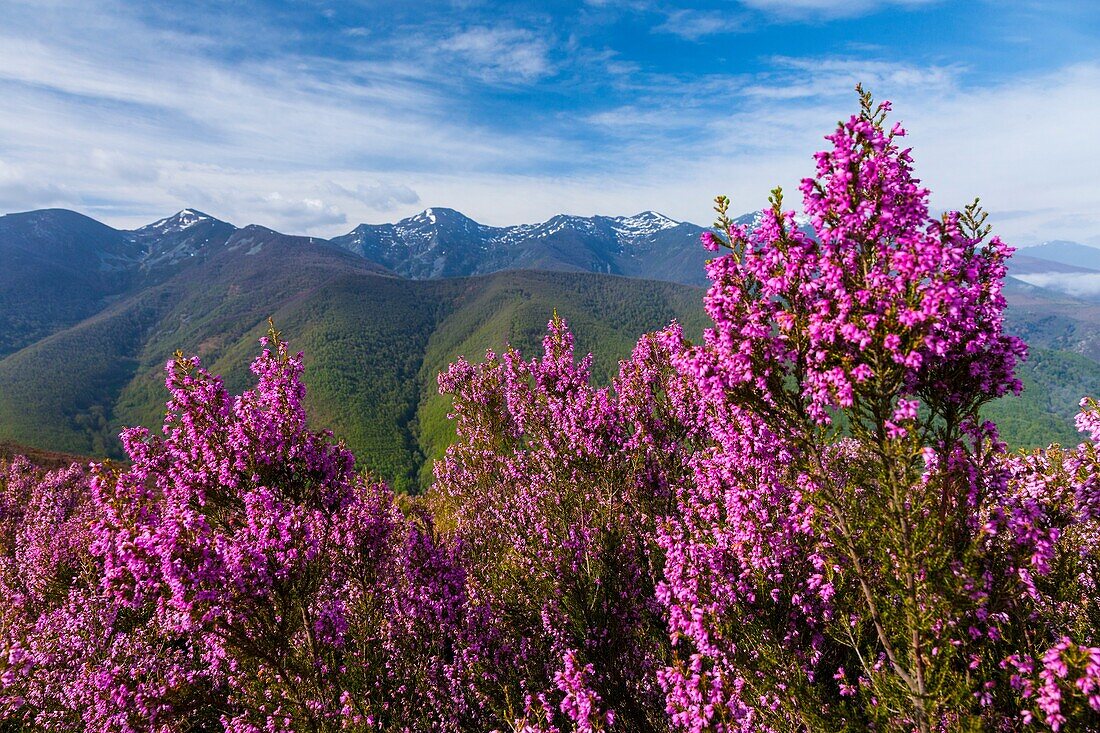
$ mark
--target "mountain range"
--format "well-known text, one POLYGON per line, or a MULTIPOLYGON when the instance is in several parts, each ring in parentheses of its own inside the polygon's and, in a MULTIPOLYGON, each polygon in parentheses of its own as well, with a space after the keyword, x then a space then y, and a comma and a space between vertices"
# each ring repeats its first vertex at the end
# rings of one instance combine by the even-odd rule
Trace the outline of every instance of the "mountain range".
POLYGON ((702 265, 708 254, 697 242, 704 228, 648 211, 628 217, 584 217, 559 215, 539 224, 498 227, 483 225, 450 208, 430 208, 421 213, 393 224, 361 225, 348 234, 331 239, 333 243, 383 265, 406 278, 425 279, 474 275, 512 269, 526 269, 594 272, 644 278, 654 277, 692 284, 705 284, 702 265))
MULTIPOLYGON (((94 456, 119 456, 118 429, 130 424, 158 425, 164 413, 163 367, 176 349, 196 354, 234 390, 249 384, 248 368, 269 315, 306 357, 310 419, 348 442, 366 468, 411 491, 427 481, 431 458, 439 455, 452 437, 447 401, 435 390, 435 375, 460 354, 473 359, 511 343, 527 353, 537 349, 548 318, 556 308, 575 330, 580 350, 595 352, 595 377, 605 383, 640 334, 679 319, 689 334, 699 334, 707 323, 701 307, 704 261, 711 255, 697 243, 703 228, 649 211, 629 217, 555 217, 540 224, 490 228, 450 209, 433 208, 393 224, 362 225, 332 240, 284 234, 256 225, 239 228, 191 208, 135 230, 118 230, 70 210, 45 210, 0 216, 0 413, 0 439, 40 449, 94 456)), ((1009 440, 1018 446, 1076 439, 1070 418, 1081 395, 1100 394, 1100 302, 1068 295, 1028 281, 1038 275, 1090 275, 1096 249, 1055 243, 1023 250, 1014 262, 1008 288, 1010 328, 1030 340, 1034 355, 1023 371, 1026 394, 991 407, 1009 440)))

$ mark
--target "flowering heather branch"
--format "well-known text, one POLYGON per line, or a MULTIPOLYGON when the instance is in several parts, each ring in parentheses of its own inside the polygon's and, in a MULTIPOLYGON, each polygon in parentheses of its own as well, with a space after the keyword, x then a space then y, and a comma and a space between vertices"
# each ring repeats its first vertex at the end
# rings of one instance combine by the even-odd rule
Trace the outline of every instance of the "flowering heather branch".
POLYGON ((643 338, 611 389, 590 386, 590 357, 575 361, 572 335, 557 317, 550 322, 542 357, 524 361, 514 349, 500 356, 490 352, 478 367, 461 360, 440 376, 441 391, 453 394, 458 440, 437 465, 433 501, 461 554, 478 628, 464 649, 472 703, 485 711, 487 727, 512 727, 525 730, 663 730, 664 702, 655 675, 666 662, 667 644, 661 611, 653 593, 661 564, 654 545, 655 518, 670 509, 670 486, 684 472, 679 444, 687 438, 672 416, 662 413, 662 395, 672 374, 668 345, 680 341, 679 328, 643 338))
MULTIPOLYGON (((886 126, 889 104, 876 105, 861 90, 862 112, 837 126, 829 149, 816 155, 817 174, 800 185, 809 229, 783 208, 782 191, 773 192, 772 205, 752 231, 729 220, 727 199, 718 198, 718 231, 703 235, 704 247, 730 250, 707 265, 712 284, 704 303, 714 322, 701 345, 673 355, 676 366, 693 380, 700 404, 685 400, 682 408, 709 437, 709 446, 690 457, 694 479, 679 486, 677 510, 661 529, 660 544, 666 555, 665 579, 657 591, 667 610, 678 660, 661 674, 674 724, 682 730, 834 730, 845 727, 926 731, 1008 723, 1019 712, 1001 665, 1026 630, 1017 620, 1044 614, 1049 589, 1027 579, 1050 576, 1062 532, 1095 533, 1091 508, 1059 514, 1048 491, 1038 500, 1021 487, 1023 467, 1007 456, 993 426, 980 420, 980 407, 993 398, 1020 391, 1014 364, 1027 353, 1021 341, 1002 332, 1004 261, 1012 251, 986 228, 978 206, 932 218, 899 125, 886 126), (992 542, 996 530, 1013 532, 1014 542, 992 542)), ((1047 639, 1065 626, 1048 617, 1047 639)), ((1078 539, 1069 545, 1087 555, 1092 548, 1078 539)))
POLYGON ((387 488, 356 475, 352 454, 306 427, 301 355, 293 356, 272 329, 262 355, 251 365, 259 383, 235 399, 193 359, 180 357, 168 365, 169 400, 163 439, 138 428, 122 434, 133 465, 121 472, 98 471, 93 480, 100 517, 94 549, 103 557, 105 587, 122 607, 150 615, 159 629, 193 650, 197 667, 223 696, 219 717, 226 730, 385 730, 406 726, 444 730, 455 727, 442 654, 461 599, 461 573, 435 543, 428 520, 405 521, 387 488))

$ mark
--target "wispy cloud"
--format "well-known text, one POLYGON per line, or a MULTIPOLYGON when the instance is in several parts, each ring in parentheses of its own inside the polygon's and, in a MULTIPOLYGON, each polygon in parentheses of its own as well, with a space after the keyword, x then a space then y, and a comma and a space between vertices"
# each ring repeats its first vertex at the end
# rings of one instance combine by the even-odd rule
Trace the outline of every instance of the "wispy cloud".
POLYGON ((916 7, 933 4, 944 0, 739 0, 743 6, 764 12, 778 20, 789 21, 816 19, 852 18, 889 7, 916 7))
POLYGON ((1086 298, 1100 296, 1100 273, 1034 273, 1030 274, 1018 274, 1012 275, 1020 280, 1036 286, 1051 289, 1074 296, 1086 298))
POLYGON ((526 29, 502 27, 475 27, 458 32, 441 42, 439 48, 457 58, 459 63, 466 64, 484 79, 493 81, 516 80, 525 81, 542 77, 553 73, 554 69, 548 57, 549 45, 543 38, 526 29))
POLYGON ((705 36, 743 32, 747 29, 740 16, 725 10, 709 10, 677 9, 668 12, 665 20, 653 28, 654 32, 671 34, 690 40, 696 40, 705 36))
MULTIPOLYGON (((1014 243, 1025 244, 1057 238, 1100 244, 1100 213, 1095 204, 1100 193, 1093 173, 1100 168, 1100 149, 1089 143, 1091 121, 1100 116, 1100 64, 1080 64, 1045 73, 1014 77, 994 86, 965 84, 965 68, 836 58, 798 59, 776 58, 767 72, 738 78, 696 78, 694 86, 655 78, 650 89, 636 92, 644 101, 593 115, 590 123, 607 128, 625 149, 638 140, 638 163, 645 168, 632 176, 634 188, 668 191, 664 209, 671 215, 698 221, 710 220, 705 204, 717 193, 730 194, 740 211, 763 206, 770 186, 780 184, 793 194, 801 177, 812 173, 812 152, 824 146, 823 136, 856 109, 854 82, 863 81, 879 98, 894 101, 894 117, 907 127, 921 177, 933 190, 933 205, 953 209, 980 195, 998 232, 1014 243), (677 142, 675 155, 652 155, 663 148, 656 141, 674 139, 688 129, 696 134, 677 142), (715 95, 714 88, 724 86, 726 96, 715 95)), ((788 203, 797 208, 798 195, 791 195, 788 203)))
POLYGON ((384 212, 391 211, 400 205, 415 205, 420 203, 420 195, 415 191, 406 185, 382 182, 366 183, 359 183, 350 188, 335 182, 329 182, 328 187, 333 194, 347 198, 363 204, 375 211, 384 212))
POLYGON ((30 176, 17 166, 0 159, 0 205, 6 205, 6 210, 17 210, 27 208, 39 208, 72 205, 79 201, 79 197, 62 186, 30 176))
MULTIPOLYGON (((342 3, 329 18, 307 3, 293 6, 315 20, 262 12, 262 0, 212 6, 226 18, 189 19, 177 6, 139 6, 118 0, 96 2, 8 0, 0 37, 0 211, 64 205, 131 227, 191 205, 238 224, 260 223, 289 232, 332 235, 362 221, 393 220, 425 205, 450 205, 494 225, 541 219, 562 211, 584 214, 656 209, 682 220, 707 221, 713 195, 727 192, 745 210, 761 206, 774 183, 790 188, 813 169, 811 155, 835 122, 854 111, 857 80, 895 102, 896 117, 908 124, 919 170, 941 206, 956 206, 981 194, 1002 234, 1019 243, 1056 238, 1100 242, 1100 190, 1094 180, 1100 157, 1092 129, 1100 111, 1100 64, 1095 57, 991 74, 974 73, 981 57, 877 46, 852 33, 810 56, 791 23, 857 25, 851 18, 918 2, 746 1, 732 9, 624 0, 588 3, 578 15, 548 15, 544 4, 470 4, 430 15, 342 3), (748 29, 729 44, 723 33, 748 29)), ((927 12, 946 12, 948 5, 931 3, 927 12)), ((986 43, 982 54, 1002 53, 986 43)))
POLYGON ((762 100, 776 100, 820 99, 841 95, 849 99, 854 86, 859 83, 872 90, 887 90, 892 96, 916 91, 933 96, 957 89, 960 77, 964 69, 960 66, 925 65, 869 59, 841 58, 799 58, 780 56, 771 58, 771 70, 758 76, 740 91, 743 95, 762 100))
POLYGON ((307 230, 322 227, 347 224, 347 215, 337 207, 317 198, 304 198, 286 197, 276 191, 261 197, 257 204, 263 209, 282 220, 296 221, 300 227, 307 230))
MULTIPOLYGON (((192 44, 121 15, 114 16, 109 44, 88 36, 82 29, 104 24, 99 12, 74 7, 70 23, 59 29, 32 14, 0 30, 0 89, 7 110, 0 117, 0 154, 7 162, 0 194, 0 210, 59 203, 117 214, 117 202, 129 201, 136 218, 200 202, 180 198, 203 191, 230 216, 247 222, 265 215, 272 226, 331 232, 347 215, 326 200, 325 183, 338 171, 348 183, 344 196, 360 210, 387 211, 417 203, 419 197, 399 178, 419 170, 534 166, 556 154, 544 141, 484 128, 471 120, 456 118, 442 72, 427 71, 413 60, 340 60, 307 56, 227 61, 208 55, 201 39, 192 44)), ((544 47, 527 32, 477 29, 452 38, 447 53, 463 55, 465 67, 481 60, 480 78, 507 73, 521 77, 549 73, 544 47)))

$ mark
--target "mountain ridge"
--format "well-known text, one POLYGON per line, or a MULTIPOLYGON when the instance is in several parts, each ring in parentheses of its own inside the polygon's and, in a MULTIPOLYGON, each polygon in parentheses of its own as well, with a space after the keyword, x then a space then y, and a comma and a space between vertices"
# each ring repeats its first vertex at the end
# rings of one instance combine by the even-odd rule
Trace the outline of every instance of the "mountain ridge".
POLYGON ((596 272, 635 277, 658 277, 691 284, 703 284, 702 262, 709 256, 697 241, 704 228, 647 210, 631 216, 601 216, 584 217, 560 214, 542 222, 501 227, 482 224, 451 208, 433 207, 394 223, 357 225, 350 233, 329 239, 334 243, 388 267, 400 275, 414 279, 469 276, 512 269, 543 269, 596 272), (673 277, 667 275, 673 265, 673 277))
MULTIPOLYGON (((634 277, 648 277, 699 285, 706 284, 700 265, 710 256, 697 242, 706 227, 648 210, 627 216, 557 214, 544 221, 503 226, 485 225, 452 208, 431 206, 414 215, 390 223, 360 223, 345 234, 325 238, 277 233, 314 242, 327 242, 378 263, 400 276, 418 279, 467 276, 511 269, 544 269, 597 272, 634 277)), ((45 209, 0 216, 0 226, 8 219, 31 219, 47 230, 51 219, 78 223, 85 230, 93 226, 112 233, 122 243, 102 252, 103 268, 121 270, 135 267, 147 273, 182 265, 224 245, 237 231, 258 227, 277 232, 258 223, 239 227, 193 208, 189 208, 132 230, 115 229, 81 213, 65 209, 45 209)), ((1011 263, 1012 275, 1100 273, 1100 248, 1067 241, 1052 241, 1020 248, 1011 263)), ((749 212, 735 220, 751 226, 760 212, 749 212)))

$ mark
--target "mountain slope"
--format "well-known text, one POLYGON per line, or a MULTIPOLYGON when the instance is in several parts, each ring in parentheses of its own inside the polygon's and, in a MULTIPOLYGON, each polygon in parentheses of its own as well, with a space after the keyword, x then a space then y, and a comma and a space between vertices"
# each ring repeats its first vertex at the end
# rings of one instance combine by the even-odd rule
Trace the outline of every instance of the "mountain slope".
POLYGON ((1055 441, 1064 445, 1077 445, 1084 437, 1075 429, 1074 420, 1081 397, 1100 395, 1100 364, 1079 354, 1032 347, 1028 361, 1018 370, 1025 389, 1020 396, 1006 396, 989 405, 985 411, 985 418, 995 421, 1002 436, 1014 448, 1044 447, 1055 441))
MULTIPOLYGON (((0 436, 18 442, 81 454, 118 454, 117 431, 121 424, 158 424, 164 401, 162 374, 151 377, 179 346, 203 355, 217 354, 221 342, 237 339, 272 313, 279 304, 298 298, 332 277, 347 272, 384 273, 381 268, 327 244, 308 246, 302 240, 258 228, 248 228, 235 232, 219 255, 166 281, 117 302, 82 322, 57 332, 0 360, 0 436), (266 250, 266 258, 249 255, 266 250)), ((245 370, 238 370, 237 384, 246 382, 245 370)))
POLYGON ((132 280, 131 270, 140 257, 138 249, 125 234, 75 212, 53 209, 0 216, 0 320, 0 356, 10 353, 97 312, 127 290, 132 280))
POLYGON ((162 281, 185 268, 197 264, 228 241, 237 228, 194 210, 188 210, 133 231, 117 230, 78 213, 58 208, 5 215, 0 218, 0 309, 0 356, 9 354, 108 308, 111 304, 162 281))
POLYGON ((237 230, 234 226, 193 209, 184 209, 176 214, 130 232, 131 237, 141 248, 142 257, 141 266, 145 271, 174 268, 189 263, 196 257, 206 257, 222 248, 237 230))
POLYGON ((1008 331, 1023 338, 1030 346, 1075 353, 1100 363, 1100 304, 1076 298, 1057 291, 1033 285, 1011 277, 1006 279, 1004 292, 1008 303, 1006 314, 1006 327, 1008 331))
POLYGON ((295 347, 306 352, 309 413, 316 426, 331 428, 353 448, 367 468, 393 481, 400 488, 413 489, 426 452, 438 453, 449 429, 435 388, 435 372, 462 353, 477 360, 489 345, 499 349, 509 340, 525 347, 537 346, 546 323, 555 308, 578 326, 580 346, 597 351, 597 369, 605 379, 616 359, 625 356, 639 333, 661 327, 674 317, 700 323, 699 290, 679 285, 594 275, 545 272, 504 272, 481 278, 414 281, 396 278, 375 264, 323 242, 283 236, 254 226, 234 232, 217 255, 0 361, 0 440, 88 455, 118 455, 117 430, 128 424, 160 425, 165 398, 163 367, 176 349, 199 354, 208 368, 224 376, 230 389, 239 390, 251 383, 248 367, 270 314, 295 347))

